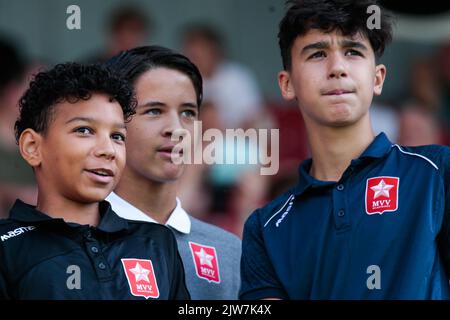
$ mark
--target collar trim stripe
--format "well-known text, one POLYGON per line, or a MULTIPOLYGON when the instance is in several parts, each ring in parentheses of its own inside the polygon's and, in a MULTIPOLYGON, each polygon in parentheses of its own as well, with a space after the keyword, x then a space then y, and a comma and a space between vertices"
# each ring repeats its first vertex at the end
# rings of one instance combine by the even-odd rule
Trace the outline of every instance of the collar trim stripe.
POLYGON ((397 144, 392 145, 396 147, 397 147, 400 151, 401 152, 405 154, 419 157, 425 160, 429 163, 437 170, 439 170, 439 167, 432 161, 428 158, 422 155, 415 153, 408 152, 401 149, 401 147, 397 144))
POLYGON ((294 195, 291 195, 279 210, 269 218, 269 219, 264 225, 265 228, 269 222, 279 213, 280 213, 283 209, 294 197, 294 195))

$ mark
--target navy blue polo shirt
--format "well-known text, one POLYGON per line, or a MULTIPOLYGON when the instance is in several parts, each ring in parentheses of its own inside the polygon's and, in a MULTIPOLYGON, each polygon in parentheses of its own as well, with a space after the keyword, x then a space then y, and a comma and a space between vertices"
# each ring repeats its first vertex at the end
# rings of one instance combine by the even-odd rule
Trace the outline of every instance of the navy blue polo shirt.
POLYGON ((0 220, 0 300, 7 299, 106 299, 110 300, 127 299, 189 299, 190 297, 185 285, 184 270, 173 234, 167 227, 157 224, 125 220, 116 215, 106 201, 100 202, 101 221, 97 227, 66 222, 62 219, 55 219, 18 200, 10 212, 10 219, 0 220))
POLYGON ((450 148, 442 146, 402 147, 392 144, 384 134, 379 134, 358 159, 354 159, 337 182, 318 181, 309 175, 311 160, 303 162, 299 170, 299 181, 296 186, 250 216, 244 227, 241 273, 242 284, 240 294, 240 299, 258 299, 272 297, 287 299, 449 299, 450 251, 450 148))

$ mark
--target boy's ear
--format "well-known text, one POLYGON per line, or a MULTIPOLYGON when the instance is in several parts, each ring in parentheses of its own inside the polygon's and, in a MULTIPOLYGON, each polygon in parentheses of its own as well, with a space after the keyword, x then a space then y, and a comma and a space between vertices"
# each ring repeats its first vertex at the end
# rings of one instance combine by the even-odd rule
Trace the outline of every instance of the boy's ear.
POLYGON ((278 73, 278 82, 280 89, 282 95, 285 100, 291 100, 295 98, 295 92, 294 92, 291 80, 290 73, 284 70, 278 73))
POLYGON ((386 69, 385 65, 381 64, 380 64, 376 66, 375 71, 375 76, 374 91, 374 95, 378 96, 381 95, 383 85, 386 75, 387 70, 386 69))
POLYGON ((29 129, 24 130, 20 136, 19 141, 19 147, 21 155, 27 162, 31 167, 36 167, 40 165, 42 160, 41 154, 41 150, 42 136, 38 133, 32 129, 28 128, 29 129))

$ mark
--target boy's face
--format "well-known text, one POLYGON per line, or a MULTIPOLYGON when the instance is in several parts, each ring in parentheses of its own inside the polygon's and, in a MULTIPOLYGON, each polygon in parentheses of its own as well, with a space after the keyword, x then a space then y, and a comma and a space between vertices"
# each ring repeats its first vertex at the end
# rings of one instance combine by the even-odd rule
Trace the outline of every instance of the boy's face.
POLYGON ((159 182, 167 182, 177 180, 181 175, 185 165, 175 165, 171 159, 171 150, 179 142, 170 140, 175 129, 185 129, 189 131, 192 137, 194 121, 198 118, 198 108, 196 94, 193 84, 189 77, 181 72, 171 69, 160 67, 146 72, 139 77, 135 83, 135 88, 138 105, 136 113, 127 125, 127 163, 124 173, 124 178, 136 180, 141 179, 159 182))
POLYGON ((88 101, 80 100, 76 103, 62 102, 56 105, 53 110, 53 115, 45 135, 41 137, 40 152, 40 164, 35 167, 40 189, 45 196, 52 194, 77 202, 90 203, 101 201, 112 191, 119 179, 125 164, 125 145, 124 138, 126 134, 122 109, 117 101, 111 102, 106 95, 94 94, 88 101))
POLYGON ((306 122, 314 123, 324 126, 330 126, 334 127, 351 125, 357 122, 367 114, 374 94, 380 95, 386 72, 384 65, 375 65, 374 53, 368 40, 359 34, 352 37, 344 36, 337 32, 325 33, 316 29, 311 29, 306 35, 296 38, 291 51, 292 66, 290 71, 282 71, 279 75, 279 82, 283 97, 288 100, 296 99, 306 122))

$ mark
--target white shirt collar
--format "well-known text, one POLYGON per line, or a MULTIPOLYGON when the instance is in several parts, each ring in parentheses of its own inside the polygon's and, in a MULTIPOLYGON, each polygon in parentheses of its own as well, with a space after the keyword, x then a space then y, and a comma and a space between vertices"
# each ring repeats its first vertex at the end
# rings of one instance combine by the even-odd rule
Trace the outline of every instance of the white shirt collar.
MULTIPOLYGON (((110 203, 112 208, 116 214, 125 219, 158 223, 158 222, 119 196, 115 193, 111 192, 106 199, 110 203)), ((182 208, 180 200, 176 197, 176 207, 171 214, 166 224, 166 225, 171 227, 182 233, 189 234, 191 227, 191 222, 189 216, 186 211, 182 208)))

